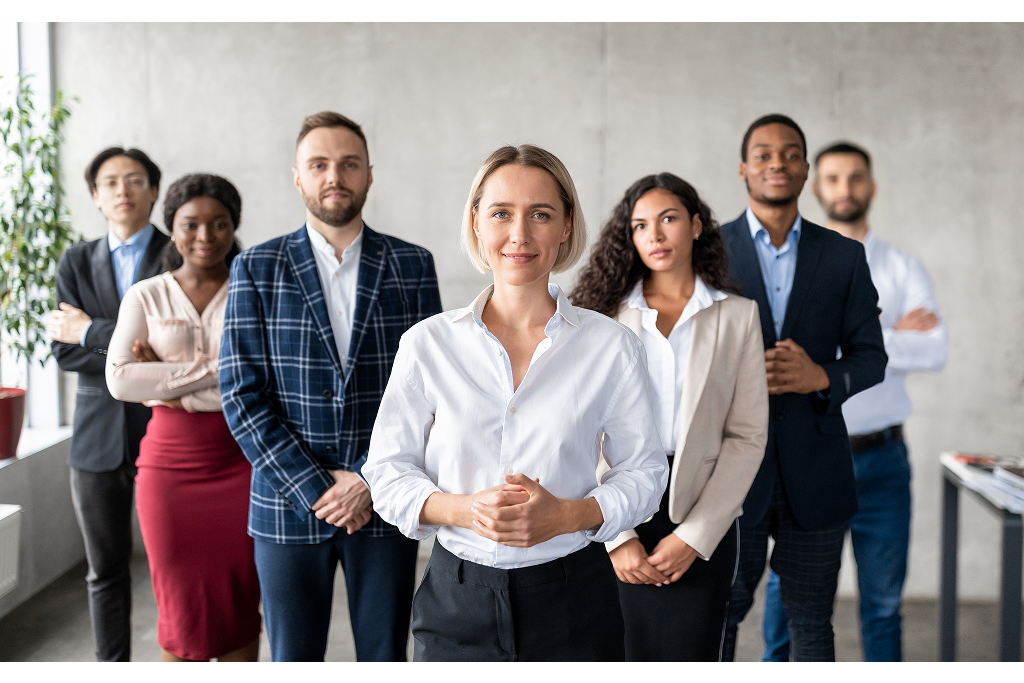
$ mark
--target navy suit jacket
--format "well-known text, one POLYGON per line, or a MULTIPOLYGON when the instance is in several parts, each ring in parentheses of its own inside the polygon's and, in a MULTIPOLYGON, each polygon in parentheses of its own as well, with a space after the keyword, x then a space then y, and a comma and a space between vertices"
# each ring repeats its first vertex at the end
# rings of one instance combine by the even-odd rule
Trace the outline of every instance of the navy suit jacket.
MULTIPOLYGON (((57 300, 82 310, 92 318, 84 346, 52 341, 51 349, 61 370, 78 373, 78 382, 73 433, 69 454, 69 465, 73 468, 93 472, 115 471, 127 459, 134 464, 152 411, 140 403, 121 402, 111 396, 106 385, 105 368, 107 350, 117 319, 120 305, 107 235, 99 239, 70 247, 60 260, 56 281, 57 300)), ((162 273, 161 253, 170 238, 159 230, 155 230, 139 266, 136 282, 162 273)))
MULTIPOLYGON (((333 482, 328 469, 358 472, 365 460, 373 425, 402 334, 412 325, 442 310, 432 255, 425 249, 374 231, 365 224, 348 365, 341 364, 306 227, 243 251, 232 263, 219 364, 219 382, 226 421, 253 468, 248 533, 264 541, 287 544, 316 544, 333 536, 340 529, 316 518, 309 508, 333 482)), ((375 513, 360 531, 375 536, 398 535, 398 530, 375 513)))
MULTIPOLYGON (((809 530, 823 530, 843 526, 858 510, 850 444, 840 405, 849 397, 882 381, 887 361, 879 319, 878 298, 870 276, 863 244, 803 219, 793 285, 781 331, 782 339, 792 338, 828 375, 830 382, 828 401, 815 394, 790 393, 770 397, 769 434, 765 457, 743 505, 742 526, 753 526, 762 520, 770 504, 775 481, 780 474, 792 514, 800 527, 809 530)), ((777 339, 755 246, 745 214, 720 228, 729 258, 729 274, 746 296, 758 302, 765 348, 773 348, 777 339)))

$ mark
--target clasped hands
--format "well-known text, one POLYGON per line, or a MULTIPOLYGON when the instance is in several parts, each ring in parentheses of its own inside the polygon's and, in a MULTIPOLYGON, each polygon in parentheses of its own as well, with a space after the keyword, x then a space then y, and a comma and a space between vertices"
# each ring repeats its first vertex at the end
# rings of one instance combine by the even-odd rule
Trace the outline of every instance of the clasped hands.
POLYGON ((342 470, 327 470, 335 482, 314 502, 311 508, 317 518, 335 526, 345 528, 350 536, 370 521, 372 513, 372 504, 370 491, 365 482, 355 473, 342 470))
POLYGON ((83 331, 92 320, 85 312, 61 301, 58 310, 52 312, 47 328, 50 337, 54 341, 77 345, 81 343, 83 331))
POLYGON ((434 493, 425 500, 420 517, 423 524, 457 526, 471 530, 483 537, 504 545, 514 547, 531 547, 557 536, 600 526, 604 520, 598 502, 593 497, 576 500, 558 498, 541 486, 538 479, 532 479, 521 473, 504 476, 504 483, 470 495, 434 493))
POLYGON ((765 351, 768 393, 772 395, 791 393, 805 394, 828 389, 830 385, 830 380, 823 367, 812 360, 803 348, 791 339, 777 341, 774 348, 765 351))
POLYGON ((679 580, 691 566, 697 557, 697 551, 672 532, 660 540, 649 556, 639 539, 633 538, 621 544, 609 554, 616 574, 621 582, 633 584, 652 584, 660 587, 679 580))

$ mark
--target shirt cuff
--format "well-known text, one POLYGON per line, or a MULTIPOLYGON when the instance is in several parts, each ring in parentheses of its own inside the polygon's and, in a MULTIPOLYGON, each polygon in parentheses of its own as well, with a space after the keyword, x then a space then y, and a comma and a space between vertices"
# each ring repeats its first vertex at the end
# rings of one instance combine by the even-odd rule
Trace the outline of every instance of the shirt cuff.
POLYGON ((92 322, 93 321, 89 321, 83 329, 81 336, 80 343, 80 347, 86 347, 86 340, 88 331, 91 326, 92 322))
POLYGON ((614 500, 615 492, 597 487, 585 496, 585 498, 594 498, 598 503, 605 521, 596 530, 592 529, 584 531, 589 541, 606 543, 614 540, 622 530, 624 519, 624 515, 618 510, 614 500))

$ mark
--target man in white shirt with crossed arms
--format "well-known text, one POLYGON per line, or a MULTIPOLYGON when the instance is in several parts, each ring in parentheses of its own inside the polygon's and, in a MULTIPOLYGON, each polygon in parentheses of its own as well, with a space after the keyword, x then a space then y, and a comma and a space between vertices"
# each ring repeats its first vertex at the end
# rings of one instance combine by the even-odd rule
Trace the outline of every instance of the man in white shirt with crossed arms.
MULTIPOLYGON (((850 438, 857 486, 858 512, 849 523, 858 572, 862 642, 865 661, 902 661, 900 605, 907 566, 911 514, 910 467, 901 426, 912 410, 905 386, 906 373, 920 370, 941 371, 948 356, 947 329, 939 317, 928 273, 916 258, 896 249, 870 233, 866 215, 876 191, 869 154, 857 145, 840 141, 818 152, 813 190, 828 218, 825 226, 864 244, 872 281, 878 291, 881 323, 888 362, 884 381, 850 398, 842 407, 850 438)), ((780 600, 778 579, 773 573, 767 587, 764 621, 765 661, 789 660, 788 619, 780 600)))

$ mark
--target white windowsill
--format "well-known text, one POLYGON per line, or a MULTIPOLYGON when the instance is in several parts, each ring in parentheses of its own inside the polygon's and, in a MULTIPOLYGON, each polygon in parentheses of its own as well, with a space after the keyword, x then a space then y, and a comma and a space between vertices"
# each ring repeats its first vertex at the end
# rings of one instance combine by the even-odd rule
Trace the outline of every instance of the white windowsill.
POLYGON ((10 464, 31 456, 71 437, 73 429, 69 426, 55 428, 24 428, 18 446, 17 457, 5 460, 0 460, 0 469, 10 464))

